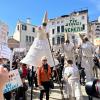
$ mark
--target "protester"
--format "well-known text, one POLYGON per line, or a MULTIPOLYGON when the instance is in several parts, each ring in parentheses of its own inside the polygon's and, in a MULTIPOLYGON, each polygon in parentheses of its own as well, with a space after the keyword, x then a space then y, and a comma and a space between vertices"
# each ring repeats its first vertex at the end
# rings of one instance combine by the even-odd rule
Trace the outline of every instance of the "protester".
MULTIPOLYGON (((0 66, 0 80, 3 80, 1 81, 0 82, 0 100, 4 100, 3 93, 3 89, 5 85, 8 81, 9 77, 9 73, 8 73, 7 69, 2 66, 0 66)), ((0 60, 1 60, 1 59, 0 58, 0 60)))
POLYGON ((26 64, 22 64, 22 77, 25 79, 27 76, 28 72, 27 65, 26 64))
POLYGON ((28 89, 28 87, 25 82, 25 79, 23 77, 21 78, 22 80, 23 85, 15 90, 15 100, 27 100, 26 93, 26 92, 28 89))
POLYGON ((82 96, 80 84, 79 80, 80 80, 78 68, 74 65, 72 60, 68 60, 67 63, 69 64, 65 65, 64 75, 64 79, 66 83, 66 88, 64 89, 68 89, 66 91, 67 98, 69 98, 69 100, 82 100, 82 96))
POLYGON ((41 59, 42 65, 39 66, 38 71, 38 75, 37 73, 38 77, 38 84, 41 89, 40 92, 40 100, 43 100, 43 95, 45 91, 46 94, 46 100, 49 100, 49 95, 50 81, 49 83, 51 76, 51 69, 49 64, 48 66, 47 59, 44 55, 41 59))
POLYGON ((32 85, 33 84, 33 87, 35 83, 35 88, 39 87, 38 86, 37 79, 37 75, 35 67, 33 67, 33 74, 32 72, 32 68, 31 70, 32 66, 28 67, 28 72, 27 77, 29 86, 31 87, 32 85), (32 82, 33 79, 33 83, 32 82), (30 67, 31 67, 31 68, 30 69, 30 67), (33 76, 32 77, 32 75, 33 75, 33 76))
MULTIPOLYGON (((4 98, 7 100, 11 100, 12 95, 12 91, 8 91, 10 92, 4 93, 4 98)), ((10 63, 8 61, 6 65, 6 63, 2 66, 6 68, 7 68, 8 71, 10 71, 10 63)))
POLYGON ((75 59, 74 48, 74 44, 72 43, 68 40, 67 39, 63 46, 65 57, 67 60, 69 59, 73 60, 73 63, 75 63, 75 59))
POLYGON ((18 68, 18 66, 16 61, 13 61, 12 66, 13 71, 14 70, 18 68))
POLYGON ((92 81, 90 80, 94 78, 93 73, 94 62, 93 61, 93 57, 95 53, 95 50, 93 44, 89 41, 87 37, 86 36, 83 40, 83 44, 81 46, 81 57, 82 55, 81 66, 83 68, 85 68, 86 78, 87 83, 88 81, 92 81))
POLYGON ((30 68, 28 66, 28 71, 27 76, 29 87, 33 86, 32 85, 32 72, 30 68))

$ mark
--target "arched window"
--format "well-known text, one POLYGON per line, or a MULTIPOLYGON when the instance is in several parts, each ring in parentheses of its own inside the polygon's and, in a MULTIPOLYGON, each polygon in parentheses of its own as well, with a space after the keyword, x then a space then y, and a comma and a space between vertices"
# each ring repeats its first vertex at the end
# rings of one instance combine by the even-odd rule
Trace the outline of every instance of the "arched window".
POLYGON ((65 39, 63 35, 61 38, 61 43, 64 43, 65 41, 65 39))
POLYGON ((52 45, 55 45, 55 38, 52 38, 52 45))
POLYGON ((60 44, 60 37, 57 37, 57 44, 60 44))

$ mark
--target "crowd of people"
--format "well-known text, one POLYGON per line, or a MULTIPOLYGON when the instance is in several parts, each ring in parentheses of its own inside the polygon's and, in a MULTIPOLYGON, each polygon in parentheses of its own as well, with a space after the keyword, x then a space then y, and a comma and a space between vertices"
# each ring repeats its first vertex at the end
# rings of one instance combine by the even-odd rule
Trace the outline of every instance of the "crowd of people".
MULTIPOLYGON (((62 47, 65 53, 61 54, 60 51, 56 52, 53 52, 54 56, 59 62, 59 64, 55 66, 51 66, 48 64, 48 60, 44 55, 41 59, 41 65, 36 68, 34 66, 34 70, 32 75, 32 66, 20 63, 20 61, 19 57, 14 57, 12 65, 12 68, 13 70, 18 69, 22 80, 23 86, 20 87, 14 90, 4 94, 4 98, 7 100, 11 100, 12 96, 16 97, 15 98, 15 100, 27 100, 26 97, 26 92, 28 89, 28 87, 31 87, 33 83, 34 84, 34 88, 39 89, 40 89, 40 100, 43 100, 44 91, 46 94, 46 100, 49 100, 50 82, 51 78, 54 82, 56 82, 60 81, 61 84, 63 79, 64 81, 64 87, 66 94, 67 98, 70 98, 70 100, 74 100, 75 97, 76 99, 77 100, 82 100, 82 98, 81 85, 85 85, 86 82, 90 81, 95 78, 99 76, 98 71, 100 69, 99 60, 100 55, 100 51, 97 52, 94 45, 87 39, 89 38, 84 38, 83 41, 82 45, 79 46, 81 47, 77 47, 72 43, 68 40, 66 41, 62 47), (25 80, 28 80, 28 86, 25 81, 25 80)), ((0 59, 0 65, 1 63, 0 70, 0 79, 4 81, 0 81, 0 100, 3 100, 3 95, 2 90, 9 77, 8 73, 9 69, 9 61, 8 63, 4 63, 6 62, 5 59, 0 59), (7 65, 5 69, 4 65, 7 65)))
POLYGON ((48 19, 47 18, 47 13, 46 13, 42 24, 37 30, 37 36, 34 41, 27 54, 23 59, 23 57, 13 56, 13 62, 11 67, 9 62, 7 62, 7 59, 0 56, 0 79, 3 81, 0 81, 0 100, 4 100, 4 97, 7 100, 11 100, 11 99, 13 96, 15 100, 27 100, 27 97, 26 92, 30 86, 40 90, 40 93, 39 100, 43 100, 43 97, 45 93, 46 95, 46 100, 49 100, 49 95, 50 89, 53 89, 54 87, 53 81, 54 82, 61 84, 62 84, 62 88, 60 87, 61 90, 63 88, 65 92, 66 96, 66 98, 69 98, 69 100, 82 100, 83 98, 82 99, 81 85, 85 85, 85 83, 90 81, 97 77, 97 79, 99 74, 98 72, 100 69, 100 62, 99 64, 100 58, 100 47, 98 47, 98 49, 89 41, 87 37, 82 38, 82 43, 79 45, 77 45, 69 40, 66 40, 64 44, 62 44, 63 53, 61 53, 60 49, 59 51, 55 51, 51 50, 50 42, 48 37, 48 33, 46 28, 48 19), (18 69, 23 85, 16 89, 11 91, 4 94, 3 95, 3 89, 5 85, 9 78, 9 71, 12 70, 15 70, 18 69), (26 80, 28 80, 28 85, 26 81, 26 80))

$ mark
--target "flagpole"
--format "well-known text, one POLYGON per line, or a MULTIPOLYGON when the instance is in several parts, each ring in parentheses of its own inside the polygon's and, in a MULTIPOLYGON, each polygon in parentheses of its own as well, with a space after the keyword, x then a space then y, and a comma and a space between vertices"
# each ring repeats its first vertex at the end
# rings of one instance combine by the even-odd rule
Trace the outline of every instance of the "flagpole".
POLYGON ((52 53, 52 50, 50 42, 48 33, 47 32, 47 37, 50 49, 53 60, 55 69, 57 74, 58 80, 59 85, 61 94, 62 96, 62 100, 65 100, 64 97, 63 91, 61 90, 63 90, 61 85, 58 73, 55 66, 55 62, 54 57, 52 53))
POLYGON ((32 73, 31 71, 32 75, 31 84, 31 100, 33 100, 33 74, 34 66, 32 66, 32 73))

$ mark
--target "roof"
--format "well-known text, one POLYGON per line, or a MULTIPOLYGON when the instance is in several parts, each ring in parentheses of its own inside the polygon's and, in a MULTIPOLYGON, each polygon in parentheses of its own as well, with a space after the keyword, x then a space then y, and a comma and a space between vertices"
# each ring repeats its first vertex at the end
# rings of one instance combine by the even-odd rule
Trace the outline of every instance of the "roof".
POLYGON ((12 37, 11 36, 8 40, 9 43, 18 43, 20 42, 16 40, 12 37))
POLYGON ((18 41, 13 38, 9 38, 8 41, 8 47, 11 48, 19 48, 20 46, 20 42, 18 41))
POLYGON ((73 14, 77 14, 77 13, 81 14, 88 13, 88 9, 85 10, 75 11, 69 14, 70 15, 66 14, 68 15, 63 15, 59 17, 51 19, 49 20, 53 20, 61 18, 68 17, 73 14))
POLYGON ((30 25, 36 27, 38 26, 31 24, 30 24, 26 22, 24 22, 20 20, 18 20, 18 24, 19 23, 30 25))

